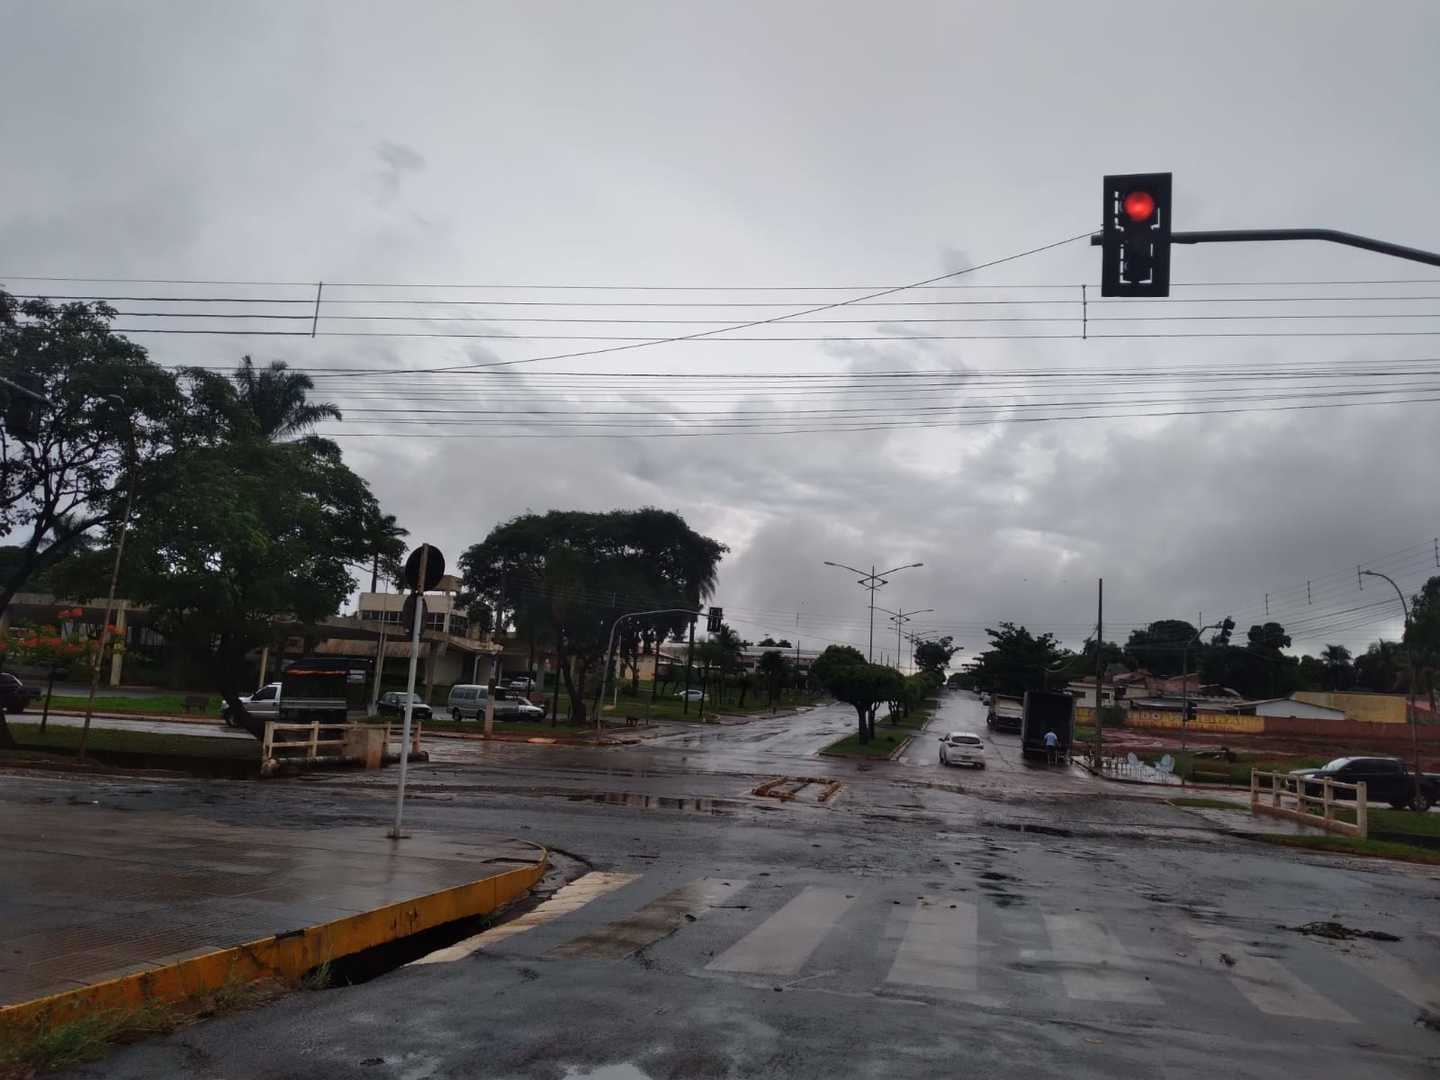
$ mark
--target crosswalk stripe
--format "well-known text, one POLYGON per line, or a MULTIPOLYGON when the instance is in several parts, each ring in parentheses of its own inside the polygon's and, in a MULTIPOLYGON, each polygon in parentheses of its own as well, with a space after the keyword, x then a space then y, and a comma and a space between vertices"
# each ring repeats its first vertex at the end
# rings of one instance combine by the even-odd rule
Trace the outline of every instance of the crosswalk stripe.
POLYGON ((854 897, 837 890, 809 886, 768 919, 708 965, 707 970, 768 975, 787 975, 797 973, 837 922, 850 907, 854 897))
POLYGON ((973 903, 922 896, 911 912, 907 928, 885 982, 912 986, 962 991, 977 990, 978 942, 978 907, 973 903))
POLYGON ((1219 927, 1190 924, 1186 929, 1191 937, 1224 953, 1231 961, 1226 968, 1227 977, 1237 990, 1258 1009, 1266 1014, 1342 1023, 1355 1023, 1354 1016, 1310 987, 1274 958, 1256 955, 1234 934, 1219 927))
POLYGON ((1343 960, 1371 979, 1400 995, 1417 1007, 1431 1012, 1440 1013, 1440 980, 1423 977, 1409 964, 1378 947, 1357 941, 1351 943, 1348 952, 1340 954, 1343 960))
POLYGON ((1061 980, 1067 996, 1074 1000, 1120 1002, 1146 1004, 1159 1002, 1159 997, 1145 981, 1137 963, 1098 918, 1085 915, 1044 915, 1045 926, 1051 941, 1052 956, 1061 966, 1061 980))
POLYGON ((498 943, 577 910, 604 895, 620 888, 639 878, 639 874, 610 872, 591 872, 565 884, 551 897, 530 911, 511 921, 414 960, 412 966, 454 962, 485 948, 492 948, 498 943))
POLYGON ((698 918, 708 910, 730 898, 749 884, 746 880, 703 878, 667 893, 625 917, 550 950, 546 955, 555 958, 583 957, 609 959, 622 958, 669 935, 688 918, 698 918))

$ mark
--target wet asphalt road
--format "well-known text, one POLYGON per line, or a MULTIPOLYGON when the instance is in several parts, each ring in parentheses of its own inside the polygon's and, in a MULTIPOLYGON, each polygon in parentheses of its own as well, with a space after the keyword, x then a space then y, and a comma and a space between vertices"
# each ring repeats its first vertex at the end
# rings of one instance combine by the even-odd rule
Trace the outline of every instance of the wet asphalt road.
MULTIPOLYGON (((108 1077, 926 1077, 941 1075, 1111 1077, 1433 1076, 1440 1065, 1440 1032, 1417 1021, 1426 1008, 1440 1012, 1440 942, 1433 910, 1440 876, 1433 870, 1305 855, 1220 836, 1198 815, 1055 770, 1012 767, 1005 735, 992 739, 997 761, 983 772, 941 768, 921 739, 915 759, 872 764, 818 759, 813 752, 854 716, 817 710, 778 729, 778 719, 611 750, 474 743, 415 771, 407 818, 413 829, 446 833, 480 828, 540 841, 584 861, 574 872, 604 875, 591 902, 460 960, 394 971, 364 985, 309 993, 124 1049, 73 1076, 108 1077), (758 781, 778 775, 833 775, 843 786, 830 804, 781 803, 749 794, 758 781), (1285 928, 1324 919, 1398 935, 1398 942, 1320 940, 1285 928)), ((360 823, 385 826, 394 772, 376 778, 349 774, 278 783, 5 778, 0 799, 77 797, 241 823, 256 813, 298 829, 360 823)), ((948 698, 935 727, 959 726, 973 708, 959 695, 948 698)))

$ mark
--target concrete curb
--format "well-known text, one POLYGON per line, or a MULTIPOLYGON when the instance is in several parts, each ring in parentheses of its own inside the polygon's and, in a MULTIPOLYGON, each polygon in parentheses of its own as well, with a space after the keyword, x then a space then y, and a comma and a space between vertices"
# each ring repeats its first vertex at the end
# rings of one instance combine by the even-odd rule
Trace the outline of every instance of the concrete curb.
POLYGON ((235 981, 250 982, 268 977, 292 984, 314 967, 460 919, 489 914, 527 892, 545 874, 549 852, 536 844, 539 860, 532 864, 316 926, 289 931, 233 947, 177 957, 110 980, 0 1008, 0 1029, 33 1024, 49 1027, 95 1012, 182 1001, 202 992, 215 990, 235 981))

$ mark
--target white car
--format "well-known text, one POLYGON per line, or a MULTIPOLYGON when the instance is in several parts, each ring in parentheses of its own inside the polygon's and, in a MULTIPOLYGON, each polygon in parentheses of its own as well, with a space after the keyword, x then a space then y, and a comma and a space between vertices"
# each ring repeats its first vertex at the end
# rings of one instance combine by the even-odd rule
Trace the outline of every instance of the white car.
POLYGON ((965 732, 953 732, 940 738, 939 760, 942 765, 965 764, 984 769, 985 765, 983 740, 976 734, 965 732))
POLYGON ((676 698, 694 702, 702 701, 704 697, 704 693, 699 689, 681 690, 675 694, 676 698))

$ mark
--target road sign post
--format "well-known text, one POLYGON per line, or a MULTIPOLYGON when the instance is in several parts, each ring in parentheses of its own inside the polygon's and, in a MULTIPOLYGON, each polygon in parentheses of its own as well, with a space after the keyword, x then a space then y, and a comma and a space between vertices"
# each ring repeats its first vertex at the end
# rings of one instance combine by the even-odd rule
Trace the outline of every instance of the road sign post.
POLYGON ((443 554, 431 545, 422 543, 407 559, 404 571, 405 582, 412 589, 413 613, 410 655, 408 668, 406 701, 403 719, 395 816, 390 838, 397 841, 405 837, 402 831, 404 801, 412 727, 414 697, 421 633, 425 620, 424 592, 438 584, 444 572, 445 563, 443 554))

